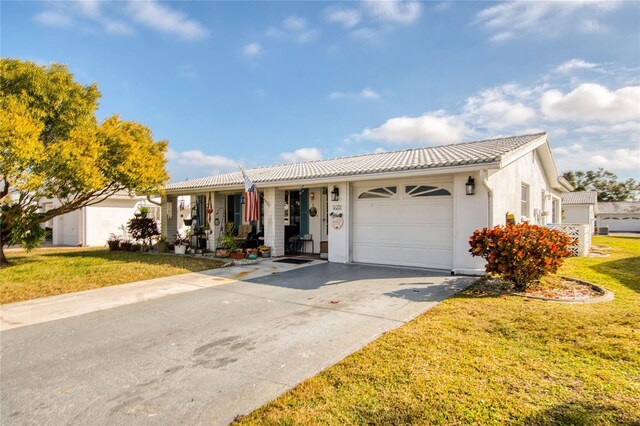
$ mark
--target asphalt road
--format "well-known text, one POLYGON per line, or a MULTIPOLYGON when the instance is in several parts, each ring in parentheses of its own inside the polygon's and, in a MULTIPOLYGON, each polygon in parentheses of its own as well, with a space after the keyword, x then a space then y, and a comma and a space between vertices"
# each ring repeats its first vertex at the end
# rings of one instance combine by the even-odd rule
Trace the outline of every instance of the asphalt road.
POLYGON ((0 394, 0 424, 72 424, 228 424, 237 414, 246 414, 365 345, 386 331, 397 327, 465 287, 469 279, 416 270, 327 263, 245 281, 241 281, 59 320, 4 331, 1 337, 0 394))

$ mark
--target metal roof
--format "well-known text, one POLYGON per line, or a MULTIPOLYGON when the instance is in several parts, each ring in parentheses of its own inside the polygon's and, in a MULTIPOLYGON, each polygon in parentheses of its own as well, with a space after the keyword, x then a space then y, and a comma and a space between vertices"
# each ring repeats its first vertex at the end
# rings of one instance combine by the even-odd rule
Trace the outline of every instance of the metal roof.
POLYGON ((625 202, 602 202, 598 204, 598 210, 597 215, 605 215, 628 214, 640 214, 640 201, 627 201, 625 202))
MULTIPOLYGON (((382 173, 450 167, 455 166, 468 166, 499 162, 504 158, 542 137, 546 137, 546 132, 455 144, 361 155, 322 160, 310 161, 254 168, 245 171, 251 180, 258 185, 268 183, 362 175, 373 175, 382 173)), ((228 187, 244 185, 240 171, 168 184, 166 188, 168 191, 185 189, 228 187)))
POLYGON ((597 191, 583 191, 581 192, 575 192, 563 193, 561 194, 562 202, 565 205, 591 204, 597 204, 597 191))

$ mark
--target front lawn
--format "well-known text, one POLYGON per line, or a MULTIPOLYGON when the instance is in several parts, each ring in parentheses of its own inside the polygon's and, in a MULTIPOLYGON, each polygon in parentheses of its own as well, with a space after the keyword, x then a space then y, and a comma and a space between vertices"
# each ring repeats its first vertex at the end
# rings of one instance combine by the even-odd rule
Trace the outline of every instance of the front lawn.
POLYGON ((610 247, 611 257, 572 258, 567 260, 559 274, 599 284, 615 292, 615 300, 607 303, 587 305, 532 301, 518 297, 481 295, 468 290, 446 301, 407 324, 387 334, 241 420, 242 424, 508 424, 541 425, 640 424, 640 239, 603 237, 594 237, 594 244, 610 247))
POLYGON ((0 270, 0 303, 4 304, 37 298, 161 277, 216 268, 222 264, 216 260, 192 257, 129 252, 110 252, 103 249, 38 249, 28 253, 21 251, 7 251, 6 255, 12 265, 0 270))

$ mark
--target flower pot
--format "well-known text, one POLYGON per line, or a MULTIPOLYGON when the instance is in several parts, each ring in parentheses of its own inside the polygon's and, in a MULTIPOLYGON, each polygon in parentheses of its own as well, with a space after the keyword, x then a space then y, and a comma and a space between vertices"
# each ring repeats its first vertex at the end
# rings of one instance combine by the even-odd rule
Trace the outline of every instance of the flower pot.
POLYGON ((186 252, 187 245, 175 245, 174 250, 175 254, 179 254, 184 255, 186 252))
POLYGON ((109 250, 111 251, 115 251, 119 250, 120 241, 116 240, 114 241, 106 241, 108 242, 109 250))
POLYGON ((194 220, 190 219, 184 219, 183 222, 184 220, 184 225, 186 226, 190 226, 192 225, 192 221, 194 220))
POLYGON ((228 255, 233 259, 244 259, 246 255, 244 254, 246 253, 240 253, 232 252, 228 255))
POLYGON ((267 258, 270 257, 270 250, 263 250, 265 251, 261 251, 260 253, 263 258, 267 258))

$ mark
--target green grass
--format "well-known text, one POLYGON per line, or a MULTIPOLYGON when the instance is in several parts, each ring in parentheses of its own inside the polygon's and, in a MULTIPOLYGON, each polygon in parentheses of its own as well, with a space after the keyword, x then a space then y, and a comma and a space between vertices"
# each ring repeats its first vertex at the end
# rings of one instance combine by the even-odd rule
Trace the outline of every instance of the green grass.
POLYGON ((0 270, 0 304, 10 303, 43 297, 161 277, 215 268, 220 266, 220 262, 215 260, 189 257, 129 252, 110 252, 103 249, 84 249, 40 249, 27 253, 23 251, 7 251, 6 255, 12 265, 0 270))
POLYGON ((389 333, 242 419, 240 424, 489 424, 556 425, 640 424, 640 239, 595 237, 594 244, 610 247, 610 258, 569 258, 559 273, 602 285, 615 293, 615 300, 607 303, 587 305, 532 301, 517 297, 480 295, 468 290, 446 301, 407 324, 389 333))

